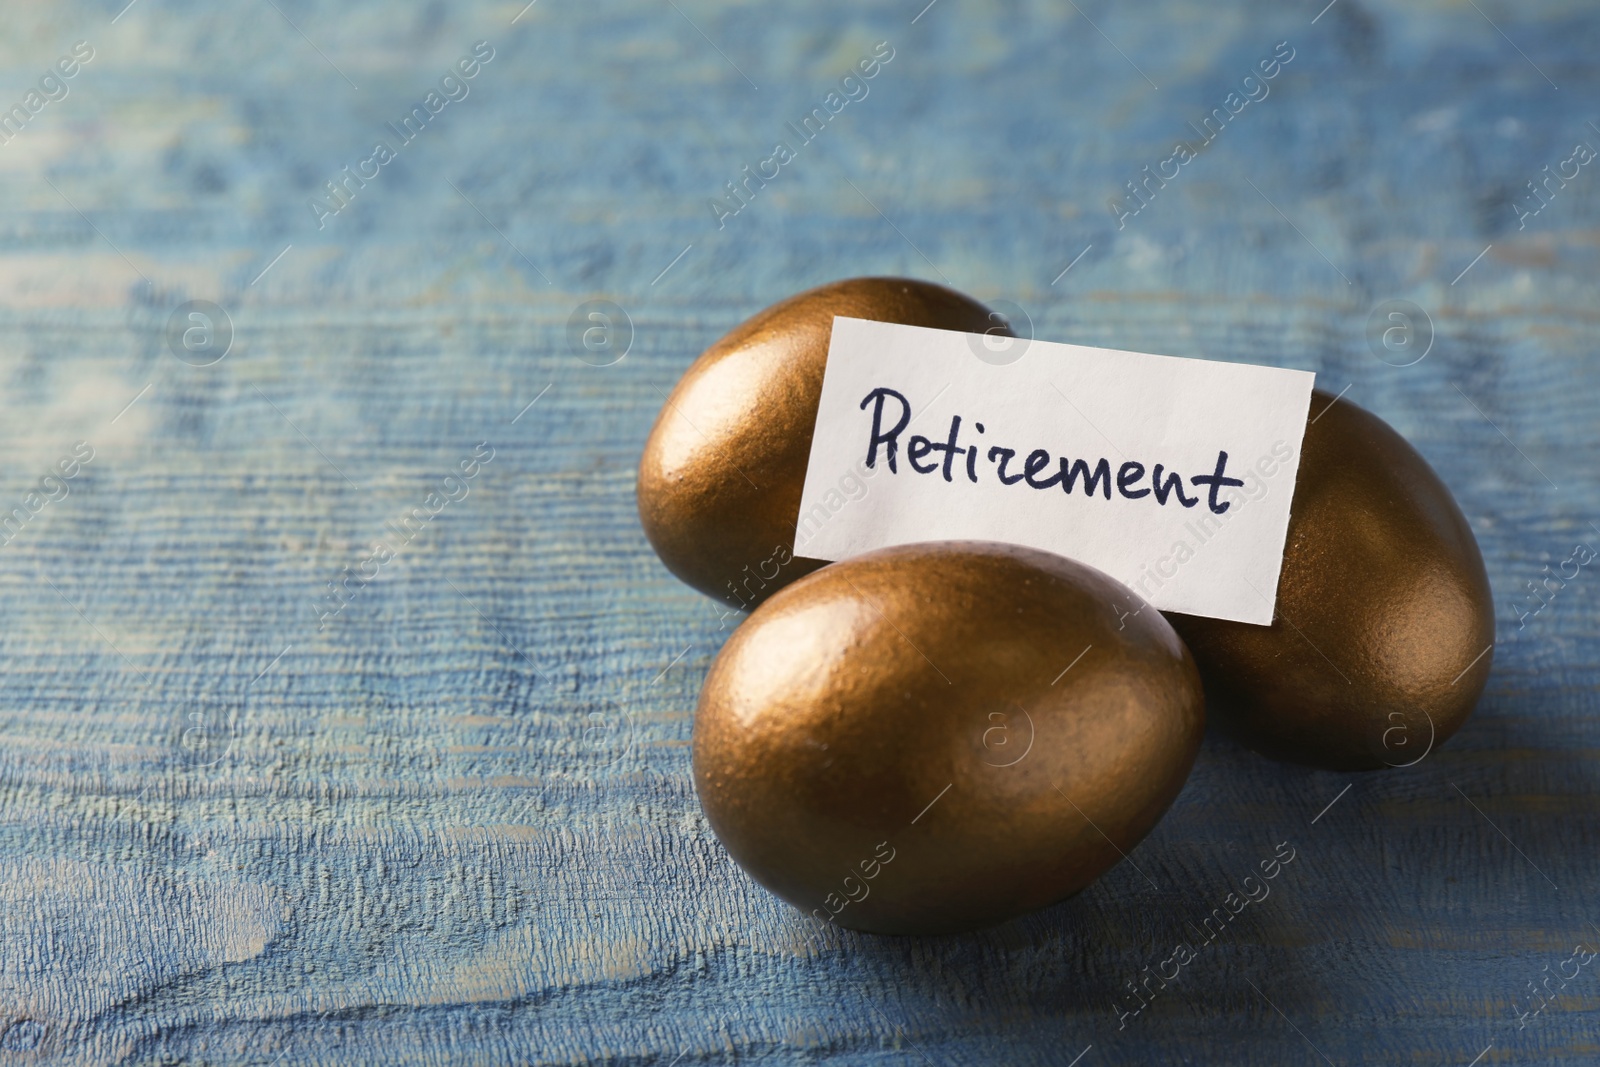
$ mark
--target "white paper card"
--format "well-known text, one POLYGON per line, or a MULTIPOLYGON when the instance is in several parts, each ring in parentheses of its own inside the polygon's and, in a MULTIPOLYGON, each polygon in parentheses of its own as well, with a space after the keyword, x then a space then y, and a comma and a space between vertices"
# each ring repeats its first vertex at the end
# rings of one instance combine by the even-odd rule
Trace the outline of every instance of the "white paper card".
POLYGON ((1157 609, 1270 625, 1314 374, 1309 372, 945 331, 836 317, 797 527, 795 555, 833 561, 896 544, 953 539, 1002 541, 1038 548, 1092 565, 1116 578, 1157 609))

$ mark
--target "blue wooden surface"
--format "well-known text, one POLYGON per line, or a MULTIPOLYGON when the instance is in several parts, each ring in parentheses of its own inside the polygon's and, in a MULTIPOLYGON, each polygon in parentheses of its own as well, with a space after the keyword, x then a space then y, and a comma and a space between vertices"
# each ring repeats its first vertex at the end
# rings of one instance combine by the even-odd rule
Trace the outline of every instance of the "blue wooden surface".
POLYGON ((95 56, 0 152, 0 508, 12 509, 80 439, 95 455, 0 551, 0 1063, 1099 1064, 1550 1064, 1600 1061, 1600 963, 1579 969, 1573 946, 1600 942, 1597 578, 1588 566, 1520 624, 1528 583, 1600 537, 1596 484, 1598 175, 1587 165, 1530 218, 1527 184, 1600 137, 1595 99, 1600 18, 1584 0, 1147 2, 721 3, 712 0, 497 3, 120 0, 30 6, 14 0, 0 36, 0 105, 19 101, 79 39, 95 56), (706 343, 766 304, 824 280, 905 272, 1020 305, 1047 339, 1308 368, 1406 433, 1454 489, 1486 553, 1501 622, 1494 674, 1478 713, 1455 739, 1408 770, 1353 776, 1274 765, 1213 736, 1171 814, 1125 863, 1072 902, 974 936, 905 941, 812 931, 729 863, 696 807, 689 774, 692 709, 707 664, 733 625, 659 566, 636 525, 633 465, 661 397, 706 343), (708 204, 882 40, 895 58, 722 229, 708 204), (1272 888, 1137 1015, 1126 991, 1283 840, 1297 851, 1272 888), (495 57, 334 216, 308 205, 482 39, 495 57), (1295 58, 1122 229, 1106 201, 1159 162, 1283 40, 1295 58), (327 588, 482 442, 495 456, 338 615, 321 621, 327 588), (204 368, 175 359, 163 333, 176 307, 194 298, 226 307, 236 332, 227 358, 204 368), (1368 316, 1387 299, 1412 300, 1432 319, 1432 347, 1420 364, 1373 353, 1368 316), (616 364, 573 348, 567 318, 587 299, 612 299, 632 318, 631 350, 616 364), (1518 1020, 1547 977, 1546 1008, 1518 1020))

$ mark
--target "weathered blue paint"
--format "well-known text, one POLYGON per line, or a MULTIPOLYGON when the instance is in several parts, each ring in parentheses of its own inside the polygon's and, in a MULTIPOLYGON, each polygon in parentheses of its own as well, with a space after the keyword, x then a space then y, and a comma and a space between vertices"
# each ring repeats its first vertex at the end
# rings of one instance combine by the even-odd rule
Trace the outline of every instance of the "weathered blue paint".
POLYGON ((1589 165, 1519 227, 1516 198, 1595 131, 1597 15, 1586 3, 1254 2, 882 4, 564 3, 205 4, 114 0, 18 9, 0 43, 7 107, 80 38, 96 55, 0 152, 0 508, 9 509, 80 439, 96 457, 0 551, 0 1063, 515 1063, 1355 1064, 1582 1063, 1596 1061, 1600 968, 1588 966, 1524 1026, 1530 990, 1600 938, 1597 578, 1588 567, 1519 627, 1528 582, 1600 536, 1595 468, 1597 199, 1589 165), (812 284, 863 273, 910 273, 1023 306, 1042 338, 1308 368, 1410 436, 1457 493, 1488 558, 1502 626, 1489 693, 1463 733, 1408 771, 1352 776, 1279 766, 1212 737, 1173 812, 1127 861, 1075 900, 997 930, 930 941, 831 935, 821 942, 730 864, 699 814, 688 778, 692 707, 707 664, 733 625, 658 565, 637 527, 632 490, 636 455, 664 393, 703 346, 750 312, 812 284), (1141 1013, 1119 1019, 1118 999, 1282 840, 1297 859, 1141 1013), (1122 228, 1107 204, 1287 40, 1289 65, 1122 228), (722 229, 710 205, 883 40, 894 59, 722 229), (335 214, 309 206, 482 39, 495 57, 335 214), (325 626, 323 595, 482 442, 494 458, 325 626), (186 299, 223 304, 237 332, 227 358, 203 368, 173 358, 162 329, 186 299), (1368 313, 1389 298, 1426 308, 1437 336, 1422 363, 1393 368, 1368 349, 1368 313), (620 363, 572 349, 567 317, 585 299, 614 299, 632 317, 632 348, 620 363))

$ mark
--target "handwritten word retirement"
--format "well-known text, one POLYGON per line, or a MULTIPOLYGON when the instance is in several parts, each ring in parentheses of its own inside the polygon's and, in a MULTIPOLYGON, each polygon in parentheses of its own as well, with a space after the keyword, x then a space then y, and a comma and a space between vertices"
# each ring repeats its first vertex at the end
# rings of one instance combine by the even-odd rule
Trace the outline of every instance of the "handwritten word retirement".
MULTIPOLYGON (((1244 485, 1244 480, 1225 476, 1228 453, 1220 450, 1212 472, 1190 475, 1187 482, 1195 495, 1185 492, 1185 478, 1158 462, 1148 469, 1140 461, 1122 461, 1114 476, 1108 458, 1054 456, 1045 448, 1032 449, 1018 462, 1022 449, 995 445, 987 448, 985 471, 1007 487, 1021 483, 1035 490, 1059 489, 1070 496, 1077 486, 1087 498, 1101 493, 1106 501, 1113 499, 1113 480, 1118 497, 1133 500, 1147 499, 1162 507, 1174 500, 1185 509, 1197 506, 1203 486, 1209 512, 1219 515, 1228 512, 1230 501, 1219 500, 1219 490, 1244 485)), ((972 483, 980 483, 979 464, 983 452, 982 443, 958 444, 963 418, 952 415, 948 436, 942 444, 922 435, 909 436, 903 455, 912 472, 923 475, 940 474, 945 482, 954 482, 960 472, 972 483)), ((862 411, 872 407, 872 425, 865 458, 867 468, 875 468, 881 451, 891 473, 898 474, 899 440, 912 418, 912 406, 902 393, 886 387, 871 389, 859 406, 862 411), (891 427, 885 429, 885 410, 893 404, 898 408, 891 427)), ((987 433, 983 422, 971 423, 976 435, 987 433)))

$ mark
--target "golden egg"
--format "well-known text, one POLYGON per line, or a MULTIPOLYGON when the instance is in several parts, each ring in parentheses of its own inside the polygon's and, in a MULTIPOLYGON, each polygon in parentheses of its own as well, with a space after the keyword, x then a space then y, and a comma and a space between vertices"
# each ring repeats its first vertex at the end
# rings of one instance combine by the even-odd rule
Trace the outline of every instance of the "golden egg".
POLYGON ((694 732, 693 761, 696 790, 712 827, 733 858, 756 880, 815 919, 882 933, 928 933, 980 927, 1049 905, 1084 888, 1134 848, 1178 794, 1189 772, 1203 734, 1204 712, 1200 678, 1182 641, 1156 610, 1127 615, 1128 589, 1091 567, 1033 549, 983 542, 938 542, 888 548, 828 566, 782 589, 751 615, 726 643, 703 684, 694 732))
POLYGON ((1418 452, 1381 419, 1349 402, 1318 391, 1313 396, 1293 498, 1274 623, 1258 626, 1171 613, 1169 619, 1190 647, 1205 679, 1211 714, 1220 725, 1249 745, 1272 756, 1328 768, 1352 770, 1413 765, 1454 732, 1470 714, 1489 676, 1494 638, 1493 604, 1485 567, 1471 528, 1446 487, 1418 452))
POLYGON ((758 313, 711 346, 693 363, 666 400, 647 441, 639 466, 637 496, 641 522, 651 543, 668 569, 688 584, 735 607, 753 607, 782 586, 822 566, 824 562, 793 556, 793 545, 834 315, 956 331, 1009 333, 985 306, 942 286, 908 279, 860 278, 832 283, 800 294, 758 313))

